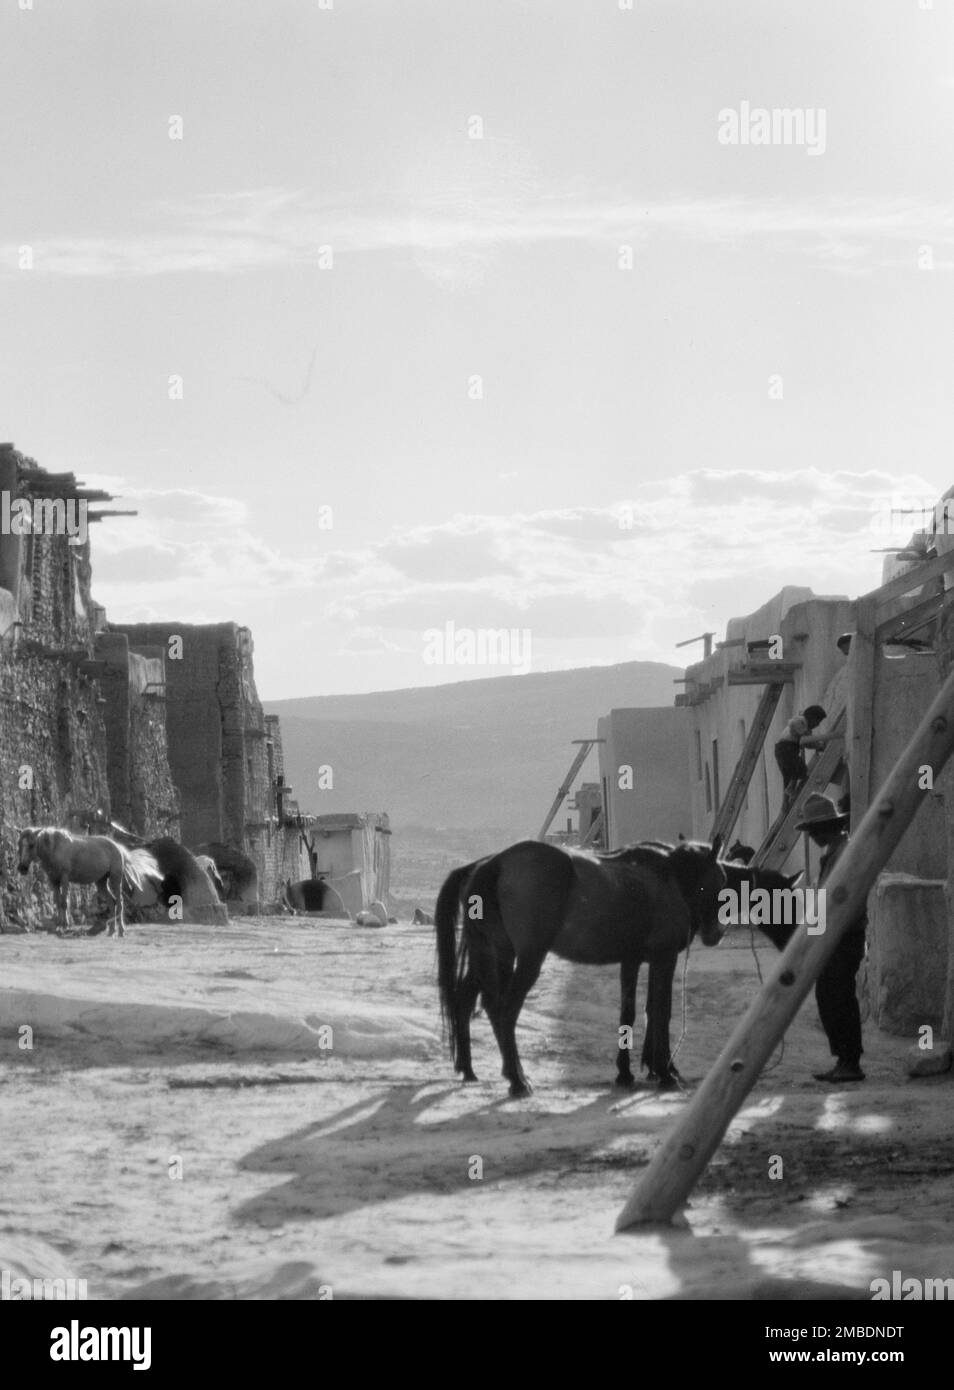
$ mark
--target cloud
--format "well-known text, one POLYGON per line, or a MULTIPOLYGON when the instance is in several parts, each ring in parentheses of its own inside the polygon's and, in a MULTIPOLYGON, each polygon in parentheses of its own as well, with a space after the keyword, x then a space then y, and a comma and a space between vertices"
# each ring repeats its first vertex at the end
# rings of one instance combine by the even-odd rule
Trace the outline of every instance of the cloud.
MULTIPOLYGON (((278 267, 316 265, 327 246, 337 255, 400 250, 409 253, 424 274, 441 284, 466 287, 480 283, 493 259, 508 248, 561 242, 637 248, 676 237, 730 247, 760 243, 768 248, 808 256, 827 269, 857 273, 890 264, 911 266, 912 246, 931 245, 938 270, 954 266, 954 200, 862 197, 803 200, 704 197, 641 201, 623 193, 569 191, 562 194, 544 192, 521 157, 487 156, 488 142, 473 141, 467 157, 489 159, 460 173, 457 148, 451 163, 439 161, 436 176, 408 176, 386 195, 328 199, 304 189, 262 189, 209 195, 143 209, 143 222, 163 230, 91 237, 63 234, 42 235, 33 239, 34 275, 148 277, 172 273, 238 274, 278 267)), ((0 244, 0 274, 20 275, 18 244, 0 244)))
POLYGON ((462 515, 315 556, 309 549, 276 548, 253 528, 244 504, 196 492, 124 489, 125 500, 140 506, 140 517, 98 529, 94 545, 94 589, 117 621, 174 613, 185 621, 234 620, 275 625, 274 613, 300 612, 309 644, 350 655, 416 651, 424 631, 452 621, 457 627, 529 629, 553 665, 580 643, 604 654, 624 650, 647 659, 673 660, 675 641, 760 606, 783 584, 805 584, 819 594, 854 593, 877 585, 881 559, 872 553, 888 541, 872 527, 875 509, 899 494, 931 498, 932 487, 914 474, 901 479, 875 471, 827 473, 808 467, 794 471, 700 469, 638 488, 630 496, 598 506, 495 515, 462 515), (620 515, 632 516, 632 532, 619 528, 620 515))
MULTIPOLYGON (((92 552, 94 590, 102 603, 123 613, 123 620, 138 620, 159 611, 166 617, 172 610, 193 622, 228 618, 253 604, 316 585, 324 562, 310 555, 288 556, 264 542, 243 501, 185 489, 147 489, 126 486, 121 479, 110 479, 111 486, 122 495, 122 505, 137 510, 138 516, 106 521, 94 529, 92 552)), ((91 476, 91 486, 99 486, 102 480, 91 476)))

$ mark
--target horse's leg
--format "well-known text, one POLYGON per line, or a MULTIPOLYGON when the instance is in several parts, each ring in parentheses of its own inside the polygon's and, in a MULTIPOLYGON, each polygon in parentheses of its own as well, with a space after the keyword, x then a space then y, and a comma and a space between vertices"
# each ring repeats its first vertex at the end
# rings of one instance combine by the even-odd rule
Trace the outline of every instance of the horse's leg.
POLYGON ((647 989, 645 1009, 645 1024, 644 1039, 641 1057, 641 1066, 646 1072, 649 1080, 658 1080, 658 1074, 655 1067, 654 1038, 653 1031, 654 1021, 656 1017, 654 1003, 656 976, 653 964, 651 961, 648 967, 647 989))
POLYGON ((114 935, 114 909, 110 900, 113 896, 109 881, 109 876, 105 875, 99 882, 98 889, 101 896, 102 903, 105 907, 105 918, 104 916, 106 934, 110 937, 114 935))
POLYGON ((476 1082, 477 1078, 472 1067, 470 1023, 480 988, 478 981, 472 968, 468 968, 458 987, 456 1032, 457 1040, 457 1059, 456 1068, 465 1082, 476 1082))
POLYGON ((636 1084, 631 1069, 630 1053, 632 1046, 632 1031, 635 1023, 636 1003, 636 992, 640 962, 637 958, 624 960, 620 967, 620 1031, 618 1042, 616 1063, 617 1067, 616 1085, 629 1088, 636 1084), (623 1027, 629 1029, 629 1039, 622 1032, 623 1027), (624 1041, 628 1041, 629 1045, 624 1047, 624 1041))
POLYGON ((123 872, 121 863, 119 869, 111 871, 109 878, 109 888, 115 900, 115 913, 114 918, 119 938, 123 938, 125 934, 124 929, 123 895, 123 872))
POLYGON ((672 1089, 681 1078, 671 1059, 669 1029, 670 1023, 673 979, 678 955, 674 952, 650 962, 647 996, 647 1029, 642 1060, 648 1071, 650 1079, 657 1079, 660 1089, 672 1089))
POLYGON ((515 1033, 516 1024, 525 999, 539 976, 546 953, 535 953, 518 956, 515 967, 500 1003, 498 1036, 504 1064, 503 1073, 510 1083, 510 1095, 515 1098, 532 1094, 532 1088, 522 1068, 517 1047, 515 1033))
POLYGON ((68 877, 59 879, 57 884, 58 916, 62 929, 68 929, 73 927, 70 908, 70 882, 68 877))
MULTIPOLYGON (((501 1005, 506 985, 513 972, 514 955, 506 939, 496 945, 483 934, 473 933, 470 943, 470 964, 468 972, 480 994, 484 1009, 491 1024, 503 1060, 505 1064, 504 1039, 501 1029, 501 1005)), ((507 1072, 503 1066, 502 1074, 506 1076, 507 1072)))
POLYGON ((105 875, 96 883, 101 902, 105 907, 106 934, 111 937, 115 934, 115 910, 116 897, 111 873, 105 875))

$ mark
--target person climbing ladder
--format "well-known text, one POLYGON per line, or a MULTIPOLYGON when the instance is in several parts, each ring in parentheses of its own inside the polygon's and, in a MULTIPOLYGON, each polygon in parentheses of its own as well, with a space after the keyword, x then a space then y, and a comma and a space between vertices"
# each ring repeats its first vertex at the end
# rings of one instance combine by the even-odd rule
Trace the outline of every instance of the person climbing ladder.
POLYGON ((825 709, 818 705, 811 705, 788 721, 775 745, 775 758, 783 779, 783 809, 787 811, 792 804, 808 774, 804 749, 823 749, 829 741, 828 736, 815 734, 814 730, 827 718, 825 709))

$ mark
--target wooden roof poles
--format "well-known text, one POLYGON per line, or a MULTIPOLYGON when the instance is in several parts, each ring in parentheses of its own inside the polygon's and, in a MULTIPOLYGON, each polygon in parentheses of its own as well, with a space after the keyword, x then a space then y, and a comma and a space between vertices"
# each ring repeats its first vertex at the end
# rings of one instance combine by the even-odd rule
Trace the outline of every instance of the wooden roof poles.
POLYGON ((797 930, 773 972, 732 1035, 685 1112, 656 1153, 617 1220, 617 1232, 639 1224, 667 1222, 677 1213, 723 1138, 728 1127, 848 926, 863 908, 872 884, 909 826, 926 792, 919 786, 919 768, 930 766, 935 780, 954 749, 954 676, 952 672, 872 803, 826 883, 826 930, 820 936, 797 930))

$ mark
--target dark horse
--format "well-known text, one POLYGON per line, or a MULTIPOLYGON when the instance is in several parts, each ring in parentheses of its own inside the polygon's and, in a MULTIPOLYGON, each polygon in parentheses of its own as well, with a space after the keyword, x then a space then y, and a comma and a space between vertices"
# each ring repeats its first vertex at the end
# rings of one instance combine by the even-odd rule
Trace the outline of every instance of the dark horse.
MULTIPOLYGON (((449 1033, 455 1068, 467 1082, 476 1080, 471 1059, 470 1023, 479 995, 494 1031, 512 1096, 525 1096, 531 1089, 520 1063, 514 1031, 524 1002, 549 952, 578 964, 620 964, 621 1027, 633 1029, 638 971, 644 960, 650 964, 643 1063, 662 1088, 675 1085, 679 1078, 671 1059, 669 1041, 672 983, 677 957, 698 930, 705 945, 716 945, 723 933, 718 923, 718 896, 726 878, 717 857, 719 847, 685 842, 674 848, 653 842, 599 855, 569 851, 546 842, 526 841, 453 871, 442 886, 435 910, 439 989, 443 1019, 449 1033), (456 930, 459 909, 463 918, 459 945, 456 930)), ((617 1057, 617 1084, 633 1085, 629 1054, 621 1033, 617 1057)))
MULTIPOLYGON (((777 903, 785 900, 776 900, 774 895, 778 889, 789 894, 802 875, 801 871, 788 876, 776 871, 749 867, 747 863, 725 861, 722 865, 726 878, 725 888, 740 892, 743 882, 748 883, 751 890, 764 889, 773 895, 773 912, 777 903)), ((797 927, 793 921, 787 922, 783 920, 772 920, 755 924, 780 952, 784 950, 797 927)))

